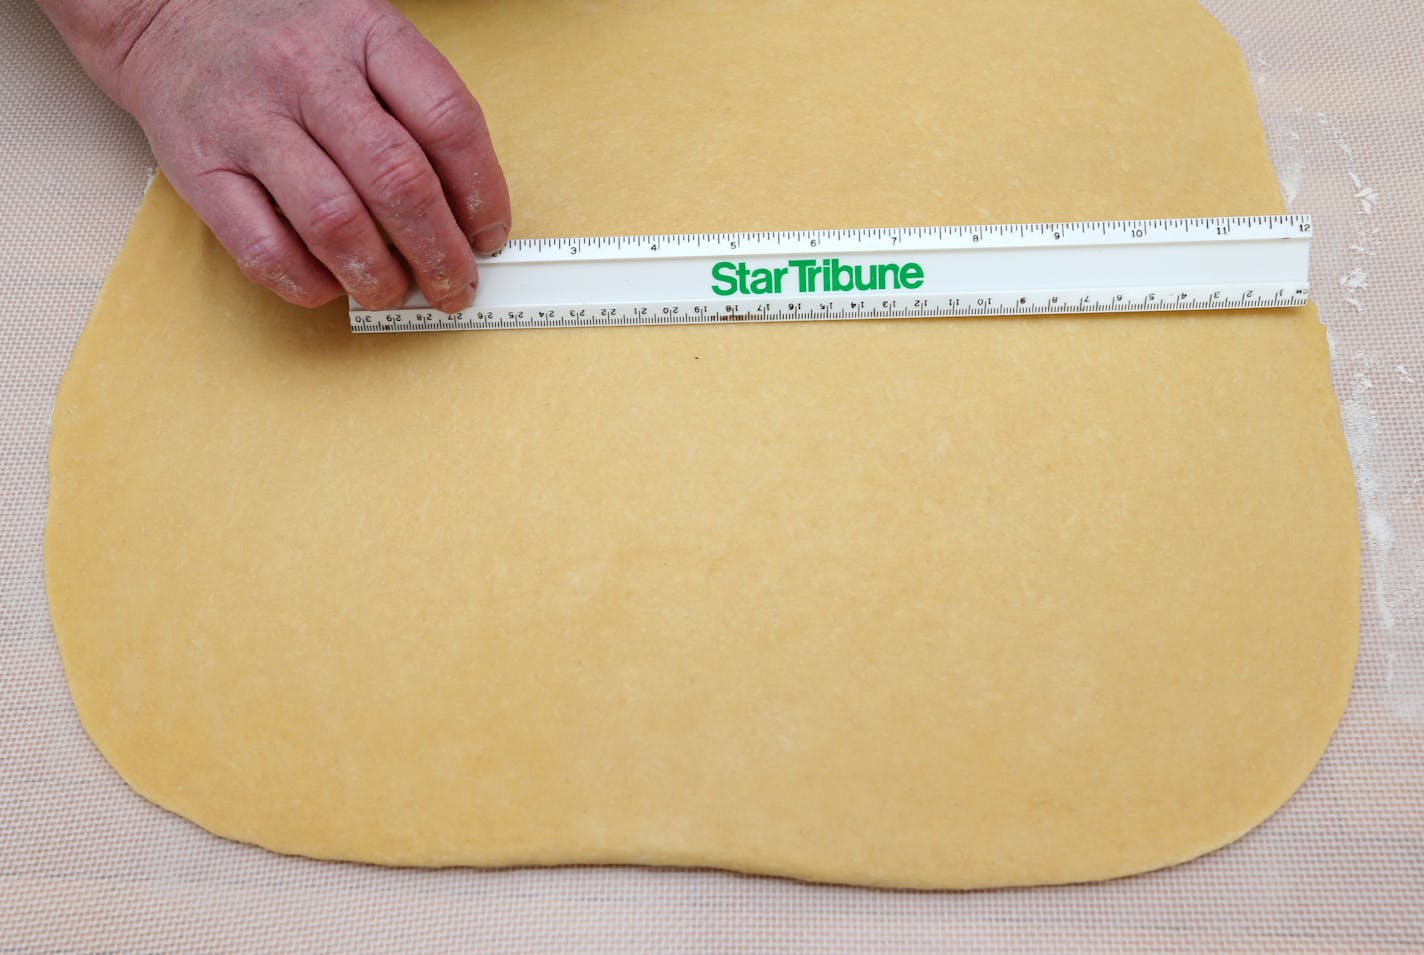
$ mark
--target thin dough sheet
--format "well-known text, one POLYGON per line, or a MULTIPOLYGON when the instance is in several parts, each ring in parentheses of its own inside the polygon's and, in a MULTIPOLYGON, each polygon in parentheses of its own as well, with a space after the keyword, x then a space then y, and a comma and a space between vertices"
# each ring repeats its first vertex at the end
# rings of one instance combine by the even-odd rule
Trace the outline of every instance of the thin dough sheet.
MULTIPOLYGON (((1186 860, 1235 839, 1284 803, 1318 759, 1347 700, 1356 645, 1359 556, 1352 480, 1315 311, 351 336, 341 306, 306 314, 245 283, 204 227, 161 180, 152 188, 65 377, 55 412, 47 562, 55 628, 79 716, 108 761, 144 796, 216 833, 286 853, 414 866, 615 863, 721 867, 815 880, 933 888, 1055 883, 1116 877, 1186 860)), ((409 12, 452 58, 484 104, 513 187, 519 236, 1261 214, 1283 209, 1238 49, 1212 19, 1188 1, 407 4, 409 12)))

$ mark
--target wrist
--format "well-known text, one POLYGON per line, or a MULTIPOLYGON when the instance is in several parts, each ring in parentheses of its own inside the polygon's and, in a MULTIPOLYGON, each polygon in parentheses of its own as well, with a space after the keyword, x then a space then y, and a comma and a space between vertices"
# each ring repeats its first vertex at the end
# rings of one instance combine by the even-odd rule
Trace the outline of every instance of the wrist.
POLYGON ((123 96, 121 76, 129 54, 169 0, 36 0, 40 9, 51 21, 84 70, 107 95, 126 108, 131 108, 123 96))

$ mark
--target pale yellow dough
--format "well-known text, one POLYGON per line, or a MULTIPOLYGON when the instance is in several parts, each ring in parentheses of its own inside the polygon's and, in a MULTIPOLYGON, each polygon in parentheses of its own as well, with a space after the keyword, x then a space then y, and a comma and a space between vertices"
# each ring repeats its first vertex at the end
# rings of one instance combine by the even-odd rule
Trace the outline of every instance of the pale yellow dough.
MULTIPOLYGON (((1347 699, 1357 638, 1358 549, 1353 487, 1315 311, 352 337, 340 305, 308 315, 247 284, 197 219, 161 181, 151 191, 64 380, 55 414, 47 569, 56 631, 80 717, 103 753, 139 793, 215 832, 287 853, 419 866, 620 862, 704 866, 882 886, 967 887, 1102 879, 1180 862, 1233 840, 1281 806, 1319 758, 1347 699)), ((408 10, 455 62, 484 104, 511 180, 521 236, 1268 213, 1282 208, 1238 48, 1189 0, 748 3, 409 3, 408 10)))

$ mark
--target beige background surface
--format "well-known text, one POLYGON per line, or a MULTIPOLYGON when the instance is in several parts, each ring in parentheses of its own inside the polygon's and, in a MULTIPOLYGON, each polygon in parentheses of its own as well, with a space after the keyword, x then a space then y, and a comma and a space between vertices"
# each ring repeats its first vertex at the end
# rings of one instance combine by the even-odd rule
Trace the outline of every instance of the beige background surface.
POLYGON ((74 717, 50 632, 41 561, 48 423, 59 374, 142 193, 151 160, 136 129, 95 93, 27 2, 0 1, 0 171, 0 442, 0 951, 362 951, 606 949, 616 951, 1351 951, 1424 951, 1424 326, 1421 176, 1407 168, 1424 146, 1421 27, 1411 5, 1208 3, 1240 40, 1255 77, 1277 168, 1291 209, 1316 215, 1315 294, 1331 333, 1335 374, 1358 480, 1365 549, 1364 622, 1356 692, 1336 739, 1317 771, 1284 810, 1239 843, 1185 867, 1105 885, 968 894, 914 894, 812 886, 717 873, 605 869, 409 872, 287 859, 213 838, 134 796, 93 751, 74 717))

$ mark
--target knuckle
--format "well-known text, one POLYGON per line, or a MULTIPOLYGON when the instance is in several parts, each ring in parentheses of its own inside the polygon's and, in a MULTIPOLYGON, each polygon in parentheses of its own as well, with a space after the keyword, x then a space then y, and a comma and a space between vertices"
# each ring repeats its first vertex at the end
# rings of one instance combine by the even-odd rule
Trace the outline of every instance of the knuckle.
POLYGON ((285 243, 279 238, 268 234, 250 239, 238 249, 235 257, 240 269, 248 279, 275 292, 287 301, 306 306, 321 304, 317 291, 306 287, 293 273, 293 259, 285 243))
POLYGON ((343 246, 357 241, 365 231, 366 209, 354 195, 338 193, 319 198, 307 210, 307 227, 315 241, 325 246, 343 246))
POLYGON ((475 144, 478 130, 482 124, 482 115, 473 98, 464 89, 453 89, 437 95, 424 110, 423 123, 428 146, 435 150, 464 149, 475 144))
POLYGON ((304 75, 311 69, 313 37, 306 31, 299 28, 297 24, 289 21, 277 25, 263 36, 264 60, 271 66, 285 71, 285 75, 304 75))
POLYGON ((404 44, 424 39, 419 31, 405 16, 387 8, 387 12, 374 16, 367 21, 364 30, 360 34, 363 58, 370 60, 373 51, 384 47, 404 44))
POLYGON ((398 215, 420 215, 430 208, 441 196, 441 192, 425 157, 414 145, 401 144, 388 145, 375 151, 376 169, 371 185, 373 201, 378 205, 398 215))
POLYGON ((290 257, 284 243, 279 238, 269 235, 262 235, 246 240, 236 251, 235 257, 242 271, 250 278, 263 284, 268 284, 273 278, 288 274, 290 266, 290 257))
POLYGON ((369 18, 366 24, 366 38, 368 42, 377 43, 388 43, 404 37, 414 29, 408 19, 392 11, 376 15, 369 18))
POLYGON ((352 77, 344 71, 337 71, 331 76, 303 91, 300 95, 301 113, 309 122, 320 116, 325 123, 335 129, 361 129, 366 115, 366 105, 349 94, 353 84, 352 77))

